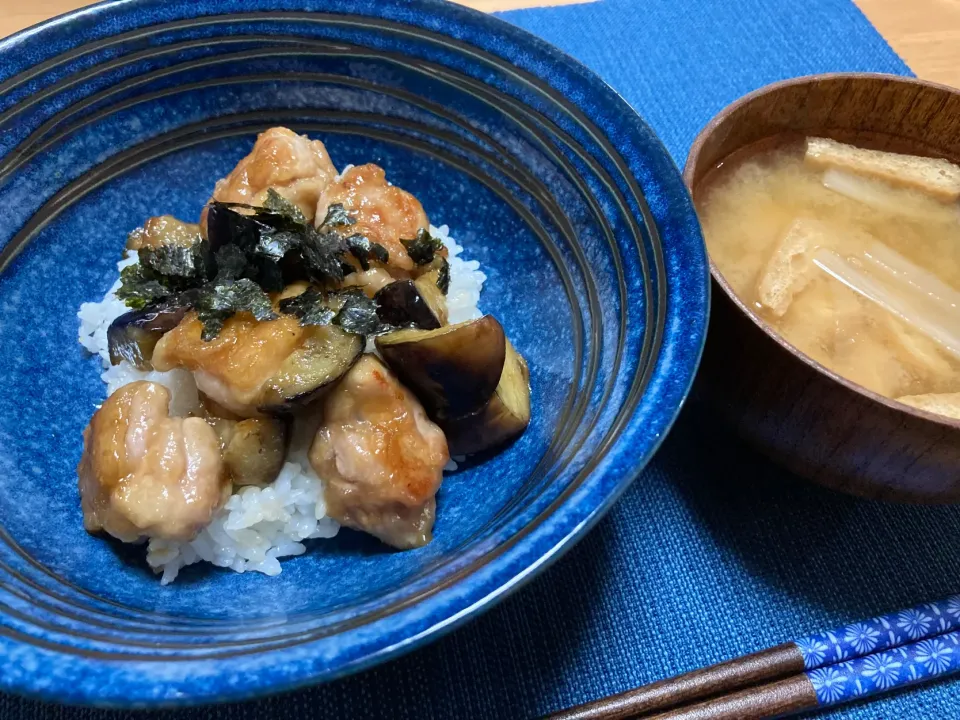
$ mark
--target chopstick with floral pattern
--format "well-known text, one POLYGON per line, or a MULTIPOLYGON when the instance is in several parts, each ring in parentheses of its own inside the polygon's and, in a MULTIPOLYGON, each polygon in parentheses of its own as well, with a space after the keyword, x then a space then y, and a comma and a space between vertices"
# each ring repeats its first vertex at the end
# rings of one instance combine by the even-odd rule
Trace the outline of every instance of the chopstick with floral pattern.
POLYGON ((765 718, 811 708, 835 705, 960 671, 960 595, 800 638, 775 647, 644 686, 551 715, 549 720, 625 720, 683 706, 691 706, 654 716, 663 720, 692 720, 696 718, 765 718), (697 705, 690 704, 713 697, 697 705))

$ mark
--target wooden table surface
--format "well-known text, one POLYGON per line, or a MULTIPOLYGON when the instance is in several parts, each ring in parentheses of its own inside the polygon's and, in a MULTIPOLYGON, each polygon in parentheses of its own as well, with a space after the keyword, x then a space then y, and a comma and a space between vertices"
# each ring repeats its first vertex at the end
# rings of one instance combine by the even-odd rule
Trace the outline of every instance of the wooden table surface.
MULTIPOLYGON (((960 0, 855 0, 865 14, 916 74, 922 78, 960 87, 960 0)), ((87 4, 81 0, 0 0, 0 38, 53 16, 87 4)), ((488 11, 527 7, 566 4, 583 0, 460 0, 464 4, 488 11)), ((802 2, 798 2, 796 12, 802 12, 802 2)))

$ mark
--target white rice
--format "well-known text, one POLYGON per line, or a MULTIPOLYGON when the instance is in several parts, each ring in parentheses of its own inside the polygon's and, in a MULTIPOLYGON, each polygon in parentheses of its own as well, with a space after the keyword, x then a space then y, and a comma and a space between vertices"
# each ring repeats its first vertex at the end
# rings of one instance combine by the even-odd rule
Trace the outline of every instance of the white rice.
POLYGON ((436 227, 431 225, 430 229, 432 234, 442 241, 448 250, 448 260, 450 268, 450 283, 447 296, 448 322, 453 324, 481 317, 481 313, 478 306, 482 286, 487 276, 481 271, 479 262, 474 260, 465 260, 460 257, 463 249, 449 234, 449 229, 447 225, 436 227))
MULTIPOLYGON (((303 540, 334 537, 339 529, 338 523, 327 516, 323 494, 323 480, 316 475, 306 457, 312 435, 309 421, 295 424, 286 463, 275 481, 265 488, 245 487, 235 492, 214 516, 210 524, 191 542, 179 542, 151 539, 147 547, 147 563, 161 575, 161 584, 173 582, 182 567, 203 561, 238 572, 254 571, 273 576, 282 572, 278 558, 303 554, 306 550, 303 540)), ((111 367, 108 350, 107 330, 114 319, 129 309, 114 295, 120 285, 119 278, 100 303, 82 303, 78 316, 80 321, 79 342, 89 352, 100 356, 104 369, 100 377, 107 385, 107 395, 131 381, 146 380, 165 385, 171 392, 171 414, 183 416, 198 412, 200 408, 197 388, 190 371, 143 372, 126 362, 111 367)), ((430 228, 449 250, 450 284, 447 300, 450 324, 482 316, 477 306, 482 285, 486 278, 476 261, 465 261, 460 256, 462 250, 444 226, 430 228)), ((137 262, 136 254, 131 253, 118 264, 118 270, 137 262)), ((452 459, 446 470, 457 469, 452 459)))

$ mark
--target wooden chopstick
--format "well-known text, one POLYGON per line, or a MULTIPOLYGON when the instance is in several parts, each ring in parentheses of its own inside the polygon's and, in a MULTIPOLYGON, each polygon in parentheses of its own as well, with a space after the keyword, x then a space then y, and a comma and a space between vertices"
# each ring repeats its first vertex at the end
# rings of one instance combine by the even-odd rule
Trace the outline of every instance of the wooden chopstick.
POLYGON ((918 684, 940 679, 960 672, 960 631, 953 631, 905 645, 871 654, 765 685, 749 688, 660 714, 642 716, 648 720, 763 720, 782 717, 799 711, 829 708, 918 684))
POLYGON ((733 693, 700 703, 669 711, 665 713, 643 716, 649 720, 757 720, 780 717, 805 710, 815 709, 819 705, 816 692, 806 675, 797 675, 786 679, 733 693))
POLYGON ((960 670, 960 595, 831 630, 555 713, 546 720, 623 720, 640 717, 670 720, 769 718, 806 709, 840 703, 950 673, 960 670), (935 664, 927 675, 924 669, 930 661, 935 664), (910 676, 899 674, 908 664, 910 676))
POLYGON ((565 710, 549 716, 549 720, 621 720, 675 707, 700 699, 797 674, 804 670, 804 660, 796 644, 791 642, 644 686, 596 701, 565 710))

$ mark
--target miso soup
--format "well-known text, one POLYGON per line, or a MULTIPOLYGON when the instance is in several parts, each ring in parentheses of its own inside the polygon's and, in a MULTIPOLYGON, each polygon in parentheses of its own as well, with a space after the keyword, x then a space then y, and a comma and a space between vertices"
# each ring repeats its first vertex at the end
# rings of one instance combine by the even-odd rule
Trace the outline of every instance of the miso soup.
POLYGON ((697 192, 697 207, 711 258, 738 296, 798 349, 836 373, 882 395, 946 415, 960 417, 960 213, 955 197, 960 194, 960 168, 941 160, 866 151, 832 142, 810 139, 766 145, 727 160, 707 176, 697 192))

